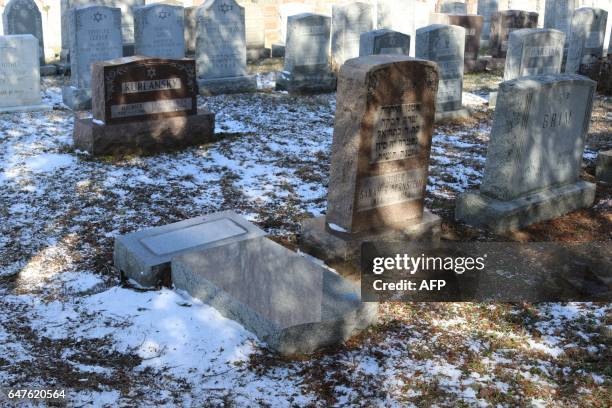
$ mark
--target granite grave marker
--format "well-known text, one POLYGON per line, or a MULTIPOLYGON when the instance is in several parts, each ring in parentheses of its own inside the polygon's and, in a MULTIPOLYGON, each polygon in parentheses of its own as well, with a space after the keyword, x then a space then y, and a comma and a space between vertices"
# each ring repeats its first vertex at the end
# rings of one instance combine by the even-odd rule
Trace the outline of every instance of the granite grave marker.
POLYGON ((197 9, 197 27, 196 56, 200 94, 209 95, 229 93, 255 92, 257 88, 256 76, 247 74, 246 63, 246 48, 245 15, 244 8, 233 0, 207 0, 204 5, 197 9))
POLYGON ((386 54, 361 57, 347 61, 340 69, 332 150, 327 212, 325 216, 308 220, 303 223, 302 237, 306 245, 312 247, 326 259, 335 258, 347 259, 356 256, 363 241, 392 237, 402 239, 435 237, 439 232, 440 219, 424 209, 424 197, 427 180, 438 80, 437 66, 433 61, 418 60, 407 56, 386 54))
POLYGON ((605 33, 608 15, 605 10, 587 7, 581 7, 574 11, 570 33, 568 40, 568 50, 565 68, 565 73, 579 73, 581 66, 588 66, 592 64, 597 63, 599 59, 603 57, 603 52, 605 33))
POLYGON ((38 54, 41 67, 45 66, 44 42, 42 24, 42 20, 40 11, 34 0, 10 0, 5 7, 2 15, 4 35, 9 35, 30 34, 37 38, 39 45, 39 50, 38 54))
POLYGON ((286 50, 283 70, 278 77, 276 84, 277 90, 284 90, 294 93, 306 93, 329 92, 334 91, 336 84, 336 78, 331 72, 328 52, 330 44, 330 32, 331 18, 323 15, 307 13, 292 16, 288 17, 286 50))
POLYGON ((247 56, 247 60, 252 61, 270 57, 270 51, 265 46, 265 23, 262 4, 247 2, 244 3, 245 11, 245 21, 247 56))
POLYGON ((467 7, 466 3, 460 2, 443 2, 440 6, 440 11, 441 13, 452 14, 458 15, 467 14, 467 7))
POLYGON ((74 132, 74 143, 76 147, 93 155, 118 154, 138 152, 158 151, 208 142, 212 140, 214 133, 214 114, 197 109, 197 83, 195 63, 194 59, 163 59, 135 56, 94 63, 92 70, 92 108, 93 118, 80 119, 76 121, 74 132))
POLYGON ((399 32, 387 29, 377 29, 361 34, 360 39, 360 45, 359 56, 375 55, 382 54, 392 54, 409 55, 410 51, 410 36, 399 32))
POLYGON ((162 58, 179 59, 185 57, 184 16, 184 12, 183 7, 171 5, 159 4, 152 4, 134 8, 135 52, 136 55, 162 58))
POLYGON ((338 4, 332 7, 332 20, 331 24, 332 30, 331 46, 332 52, 332 66, 337 70, 347 60, 359 56, 359 50, 360 34, 373 30, 373 22, 374 14, 372 5, 364 2, 338 4))
POLYGON ((593 99, 596 83, 588 78, 577 75, 560 74, 532 76, 504 82, 499 86, 499 95, 489 144, 483 181, 479 192, 462 194, 457 202, 456 218, 471 225, 488 227, 499 233, 557 217, 572 211, 592 205, 595 195, 595 184, 579 180, 585 141, 590 122, 593 99))
POLYGON ((561 69, 565 39, 565 34, 559 30, 547 29, 522 29, 511 32, 509 39, 504 74, 505 81, 525 76, 544 74, 559 74, 561 69))
POLYGON ((483 16, 483 25, 481 35, 482 40, 488 41, 490 36, 490 28, 491 16, 499 10, 499 0, 478 0, 477 7, 477 14, 483 16))
POLYGON ((434 24, 417 30, 416 49, 416 57, 436 62, 439 67, 439 81, 436 105, 436 119, 441 120, 467 117, 470 113, 462 105, 462 95, 464 64, 465 30, 463 27, 448 25, 434 24))
POLYGON ((482 16, 474 15, 454 15, 438 13, 432 13, 430 16, 430 20, 432 24, 442 24, 459 26, 465 28, 465 45, 464 62, 466 71, 470 71, 477 68, 477 63, 480 46, 480 40, 484 19, 482 16))
POLYGON ((102 6, 84 6, 71 9, 68 17, 70 26, 71 81, 69 86, 62 87, 62 95, 64 104, 74 110, 90 109, 91 105, 91 65, 96 62, 118 58, 122 57, 121 9, 102 6))
POLYGON ((38 53, 40 48, 38 39, 30 34, 0 36, 0 112, 37 111, 50 110, 51 108, 41 103, 39 60, 38 53))
POLYGON ((538 18, 538 14, 534 12, 530 12, 517 10, 508 10, 495 13, 491 16, 490 32, 490 55, 495 58, 505 58, 508 46, 508 37, 511 31, 526 28, 537 28, 538 18))

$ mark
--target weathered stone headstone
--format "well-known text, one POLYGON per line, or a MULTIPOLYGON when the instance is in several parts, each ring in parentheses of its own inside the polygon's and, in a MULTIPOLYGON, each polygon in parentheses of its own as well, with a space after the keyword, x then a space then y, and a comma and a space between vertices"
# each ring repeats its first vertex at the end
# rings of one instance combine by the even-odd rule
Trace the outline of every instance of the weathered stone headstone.
POLYGON ((194 55, 196 49, 197 27, 197 20, 196 13, 198 7, 192 6, 194 7, 184 7, 185 42, 186 52, 187 55, 194 55))
POLYGON ((185 57, 184 18, 184 14, 183 7, 171 5, 159 4, 152 4, 134 8, 135 47, 135 55, 162 58, 180 59, 185 57))
POLYGON ((90 109, 91 105, 91 68, 93 63, 122 57, 123 52, 121 26, 121 9, 102 6, 84 6, 71 9, 68 17, 70 28, 70 42, 71 80, 70 85, 62 89, 63 103, 74 110, 90 109))
POLYGON ((373 30, 373 23, 374 13, 372 4, 362 2, 355 2, 332 6, 332 37, 331 41, 332 57, 332 66, 337 70, 347 60, 359 56, 359 50, 360 34, 373 30))
POLYGON ((484 20, 483 16, 473 15, 453 15, 438 13, 432 13, 430 16, 430 22, 433 24, 442 24, 459 26, 465 28, 465 48, 464 61, 466 70, 469 71, 476 68, 480 46, 481 33, 484 20))
POLYGON ((197 27, 196 56, 200 94, 207 95, 233 93, 254 92, 257 88, 256 76, 247 74, 246 63, 246 47, 245 16, 244 9, 234 0, 207 0, 197 11, 197 27))
POLYGON ((285 56, 285 49, 288 17, 305 13, 315 13, 315 8, 313 4, 299 3, 285 3, 278 6, 278 26, 279 28, 278 41, 272 44, 271 53, 273 58, 280 58, 285 56))
POLYGON ((538 18, 538 14, 534 12, 529 12, 517 10, 508 10, 495 13, 491 16, 490 32, 490 53, 493 58, 505 58, 508 46, 508 37, 511 31, 526 28, 537 28, 538 18))
POLYGON ((214 114, 202 111, 198 112, 196 99, 198 94, 195 61, 191 59, 161 59, 136 56, 94 63, 92 70, 92 108, 93 118, 76 120, 74 132, 74 146, 95 155, 115 154, 120 153, 158 151, 208 142, 212 140, 214 133, 214 114))
POLYGON ((427 180, 438 80, 437 68, 435 62, 414 59, 407 56, 386 54, 361 57, 349 60, 342 66, 339 76, 337 103, 332 150, 327 212, 326 216, 304 221, 302 235, 305 244, 321 254, 325 259, 336 258, 348 259, 356 255, 362 242, 390 238, 405 239, 435 237, 439 234, 440 219, 424 209, 424 197, 427 180))
POLYGON ((605 10, 587 7, 583 7, 575 10, 573 15, 572 24, 568 41, 568 51, 565 69, 565 73, 578 73, 581 67, 596 63, 599 58, 603 57, 603 52, 605 33, 608 15, 605 10))
POLYGON ((266 49, 265 44, 265 23, 262 5, 257 3, 246 2, 244 3, 245 11, 245 21, 247 56, 247 60, 254 61, 264 58, 268 58, 270 55, 269 49, 266 49))
POLYGON ((438 24, 434 24, 417 30, 416 47, 416 56, 420 58, 436 62, 439 68, 439 82, 436 103, 436 120, 463 118, 469 116, 469 112, 462 106, 462 92, 464 64, 465 31, 464 27, 438 24))
POLYGON ((62 47, 62 59, 67 62, 68 58, 70 45, 69 13, 72 8, 85 6, 96 5, 111 7, 116 7, 121 9, 121 21, 120 23, 124 48, 121 56, 126 55, 130 55, 133 53, 134 33, 134 26, 133 11, 135 7, 144 5, 146 0, 60 0, 61 10, 61 25, 62 47))
POLYGON ((547 29, 522 29, 511 32, 509 38, 504 75, 504 81, 526 76, 545 74, 559 74, 561 69, 565 39, 565 34, 559 30, 547 29))
POLYGON ((499 11, 499 4, 498 0, 478 0, 477 7, 477 14, 483 16, 483 26, 481 34, 481 39, 488 41, 490 36, 490 26, 491 16, 495 13, 499 11))
POLYGON ((39 40, 31 34, 0 36, 0 112, 33 111, 50 110, 51 108, 41 103, 40 84, 39 61, 38 53, 39 49, 39 40))
MULTIPOLYGON (((414 0, 399 1, 395 0, 378 0, 377 5, 377 29, 388 29, 400 32, 409 35, 411 39, 415 38, 417 29, 428 25, 430 11, 429 4, 414 0)), ((414 46, 410 51, 410 55, 414 57, 414 46)))
POLYGON ((328 52, 330 45, 330 34, 331 18, 323 15, 307 13, 292 16, 288 17, 286 50, 283 70, 277 78, 276 86, 278 90, 284 90, 294 93, 305 93, 332 92, 336 85, 336 78, 331 72, 328 52))
POLYGON ((392 54, 409 55, 410 51, 410 36, 399 32, 387 29, 377 29, 361 34, 360 39, 360 45, 359 56, 386 54, 392 54))
POLYGON ((574 10, 580 6, 579 0, 546 0, 544 22, 544 28, 555 29, 564 32, 566 36, 566 40, 569 39, 570 34, 572 17, 574 10))
POLYGON ((489 144, 484 176, 479 193, 466 193, 458 199, 455 218, 476 226, 486 226, 499 233, 557 217, 577 209, 592 205, 595 194, 595 185, 579 179, 585 141, 589 126, 596 82, 582 76, 565 74, 532 76, 504 82, 499 86, 499 95, 489 144))
POLYGON ((443 13, 460 15, 463 14, 467 14, 467 7, 466 3, 460 2, 443 2, 440 6, 440 12, 443 13))
POLYGON ((605 151, 600 151, 597 156, 596 171, 596 177, 597 181, 603 183, 607 184, 612 185, 612 150, 605 151))
POLYGON ((30 34, 37 38, 39 45, 39 53, 40 66, 45 65, 44 44, 41 14, 34 0, 10 0, 5 7, 2 15, 4 35, 9 35, 30 34))

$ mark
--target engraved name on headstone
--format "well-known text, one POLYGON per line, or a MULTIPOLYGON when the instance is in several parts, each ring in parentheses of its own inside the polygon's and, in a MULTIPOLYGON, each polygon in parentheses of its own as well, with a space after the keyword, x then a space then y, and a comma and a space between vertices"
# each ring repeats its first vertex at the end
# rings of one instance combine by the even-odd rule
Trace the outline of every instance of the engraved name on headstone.
POLYGON ((561 70, 565 34, 559 30, 547 29, 521 29, 512 32, 509 37, 509 44, 507 52, 504 74, 504 80, 509 80, 524 76, 544 74, 559 74, 561 70))
POLYGON ((346 60, 359 56, 359 48, 360 34, 373 30, 373 5, 363 2, 355 2, 332 6, 332 37, 331 41, 332 55, 332 64, 338 69, 346 60))

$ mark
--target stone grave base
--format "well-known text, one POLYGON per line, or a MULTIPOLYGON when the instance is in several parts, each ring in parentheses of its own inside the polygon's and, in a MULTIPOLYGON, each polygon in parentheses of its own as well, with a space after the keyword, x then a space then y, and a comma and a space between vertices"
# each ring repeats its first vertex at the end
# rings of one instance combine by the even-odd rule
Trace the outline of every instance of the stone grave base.
POLYGON ((62 95, 63 103, 67 106, 74 111, 81 110, 86 110, 91 109, 91 101, 92 93, 91 89, 81 88, 77 88, 73 86, 67 86, 62 88, 62 95))
POLYGON ((484 72, 486 69, 487 64, 485 60, 481 59, 477 59, 479 60, 465 60, 464 63, 464 72, 469 73, 484 72))
POLYGON ((451 121, 459 119, 466 119, 470 117, 470 111, 466 108, 462 108, 457 110, 444 112, 436 112, 435 117, 435 122, 440 122, 451 121))
POLYGON ((52 64, 47 64, 49 65, 44 65, 40 66, 40 75, 43 76, 49 76, 56 75, 58 71, 58 67, 57 66, 52 64))
POLYGON ((612 149, 607 151, 600 151, 597 156, 596 173, 596 177, 597 181, 603 183, 612 185, 612 149))
POLYGON ((358 286, 305 256, 300 255, 266 238, 262 237, 200 251, 187 253, 174 257, 171 263, 173 285, 216 309, 223 315, 238 322, 282 355, 309 354, 320 348, 342 343, 355 334, 377 321, 378 303, 361 303, 358 286))
POLYGON ((236 241, 252 239, 266 236, 265 232, 230 210, 193 218, 174 223, 142 230, 115 238, 113 258, 115 267, 121 272, 122 277, 143 288, 154 288, 164 282, 170 282, 171 266, 171 258, 186 251, 199 250, 236 241))
POLYGON ((283 58, 285 55, 285 44, 272 44, 271 53, 272 58, 283 58))
POLYGON ((405 229, 389 229, 373 232, 357 234, 344 233, 330 230, 326 223, 324 216, 308 219, 302 222, 300 240, 304 247, 310 250, 317 256, 327 261, 340 261, 347 262, 353 260, 358 260, 361 254, 361 245, 365 242, 398 241, 410 241, 414 240, 439 241, 441 230, 441 218, 425 209, 421 220, 407 220, 405 229))
POLYGON ((270 49, 264 48, 247 48, 247 61, 258 61, 263 59, 270 58, 270 49))
POLYGON ((336 89, 336 78, 334 74, 330 72, 321 74, 295 75, 285 71, 281 71, 277 76, 276 85, 276 90, 281 91, 288 91, 289 93, 302 94, 310 94, 334 92, 336 89))
POLYGON ((102 155, 155 152, 211 142, 214 138, 214 113, 199 111, 196 115, 182 116, 152 120, 135 121, 117 124, 108 124, 91 118, 83 119, 76 119, 73 136, 75 149, 86 151, 93 155, 102 155))
POLYGON ((248 75, 250 76, 228 77, 224 78, 206 79, 198 78, 199 93, 204 96, 207 96, 223 94, 246 93, 257 91, 257 81, 255 75, 248 75))
POLYGON ((53 109, 51 106, 43 104, 39 104, 35 105, 13 106, 0 106, 0 113, 28 112, 45 111, 50 111, 53 109))
POLYGON ((455 215, 456 220, 463 221, 467 224, 477 227, 486 227, 499 234, 518 229, 536 223, 556 218, 578 209, 591 207, 595 198, 595 184, 582 181, 578 182, 537 192, 508 201, 504 201, 489 197, 477 192, 465 193, 459 196, 456 206, 455 215))

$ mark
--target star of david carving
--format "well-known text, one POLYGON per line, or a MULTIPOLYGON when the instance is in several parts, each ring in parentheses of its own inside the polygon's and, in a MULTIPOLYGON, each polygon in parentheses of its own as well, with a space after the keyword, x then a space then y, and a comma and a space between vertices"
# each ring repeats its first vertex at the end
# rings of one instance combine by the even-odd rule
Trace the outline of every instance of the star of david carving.
POLYGON ((155 77, 156 76, 156 72, 154 68, 152 67, 151 67, 147 69, 147 76, 151 79, 155 77))
POLYGON ((98 23, 102 21, 106 16, 99 12, 96 12, 93 17, 94 21, 98 23))
POLYGON ((223 3, 219 8, 221 12, 225 14, 233 9, 233 5, 228 5, 227 3, 223 3))
POLYGON ((170 16, 170 13, 168 12, 169 11, 163 10, 158 13, 158 17, 161 19, 165 19, 170 16))

